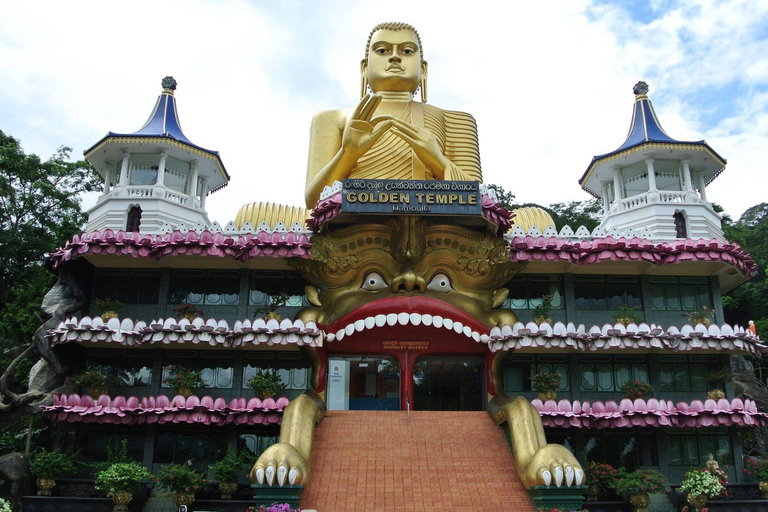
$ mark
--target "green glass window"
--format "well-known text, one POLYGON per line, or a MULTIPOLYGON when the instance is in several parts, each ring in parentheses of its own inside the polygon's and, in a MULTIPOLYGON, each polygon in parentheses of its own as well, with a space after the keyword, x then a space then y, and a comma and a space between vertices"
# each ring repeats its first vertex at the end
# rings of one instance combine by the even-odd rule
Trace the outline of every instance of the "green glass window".
POLYGON ((647 362, 644 356, 582 356, 579 361, 580 387, 581 391, 603 392, 618 392, 627 380, 638 380, 649 383, 649 374, 647 362))
POLYGON ((206 473, 208 465, 223 458, 227 448, 227 434, 225 428, 166 428, 159 428, 155 439, 154 462, 165 464, 175 463, 182 464, 188 464, 194 469, 206 473))
POLYGON ((667 432, 679 432, 667 436, 667 451, 669 464, 675 466, 691 466, 704 465, 711 454, 720 465, 733 464, 730 440, 726 429, 721 429, 717 432, 708 432, 697 429, 683 431, 671 429, 667 432))
POLYGON ((704 277, 651 277, 652 309, 662 311, 694 311, 713 307, 708 278, 704 277))
POLYGON ((639 428, 637 429, 624 429, 608 430, 600 432, 594 431, 586 431, 584 435, 585 444, 583 457, 588 461, 607 463, 615 467, 625 467, 630 471, 643 466, 654 466, 658 464, 655 436, 652 428, 639 428))
POLYGON ((237 305, 239 301, 240 277, 240 271, 216 270, 209 271, 197 270, 175 270, 172 274, 169 287, 168 304, 175 304, 187 303, 197 305, 217 305, 230 306, 237 305))
POLYGON ((560 391, 566 391, 570 390, 569 370, 566 356, 555 355, 549 356, 544 355, 540 356, 527 355, 523 356, 515 355, 510 355, 503 365, 503 382, 504 390, 509 392, 532 391, 532 385, 531 378, 538 373, 559 373, 561 377, 561 384, 560 391))
POLYGON ((633 276, 574 276, 574 294, 576 308, 582 310, 614 310, 624 305, 633 308, 642 306, 642 294, 639 279, 633 276))
POLYGON ((562 276, 558 275, 517 275, 508 283, 507 287, 510 293, 507 300, 503 306, 504 308, 519 309, 533 309, 541 304, 543 297, 548 296, 552 297, 552 309, 564 309, 562 276))
POLYGON ((97 273, 96 286, 93 298, 118 300, 124 304, 157 304, 159 299, 159 291, 161 274, 159 270, 150 270, 138 269, 134 270, 124 269, 99 269, 97 273))
POLYGON ((170 365, 178 365, 201 372, 201 377, 205 388, 212 389, 233 389, 233 357, 231 353, 208 351, 196 352, 186 351, 168 351, 164 354, 162 382, 161 387, 166 388, 171 387, 166 384, 166 379, 171 375, 165 368, 170 365))
POLYGON ((718 361, 716 356, 693 356, 696 358, 689 358, 685 356, 659 356, 659 377, 660 391, 686 392, 690 391, 699 392, 706 392, 709 387, 705 373, 718 368, 718 361))

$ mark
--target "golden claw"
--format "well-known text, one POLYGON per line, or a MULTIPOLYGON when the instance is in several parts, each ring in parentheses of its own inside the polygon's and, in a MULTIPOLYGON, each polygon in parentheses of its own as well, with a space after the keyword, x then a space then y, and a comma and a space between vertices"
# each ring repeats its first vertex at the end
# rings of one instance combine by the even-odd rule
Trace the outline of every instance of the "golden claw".
POLYGON ((279 486, 283 486, 287 482, 292 485, 296 484, 303 485, 309 478, 309 465, 295 447, 286 443, 276 443, 265 450, 254 465, 250 472, 249 477, 252 482, 261 484, 265 483, 272 486, 276 479, 279 486))

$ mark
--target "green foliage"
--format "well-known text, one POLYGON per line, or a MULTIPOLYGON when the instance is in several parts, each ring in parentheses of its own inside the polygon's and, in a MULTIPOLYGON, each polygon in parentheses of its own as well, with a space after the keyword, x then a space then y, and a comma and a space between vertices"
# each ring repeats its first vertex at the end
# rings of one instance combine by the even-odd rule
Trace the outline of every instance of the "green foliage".
POLYGON ((728 369, 718 369, 706 373, 706 377, 707 381, 711 382, 722 383, 732 382, 733 378, 733 373, 728 369))
POLYGON ((532 377, 532 386, 534 390, 538 392, 557 391, 561 388, 561 375, 558 373, 553 373, 543 372, 537 374, 532 377))
MULTIPOLYGON (((27 419, 12 426, 0 435, 0 456, 11 453, 18 452, 23 453, 25 450, 29 423, 27 419)), ((33 423, 32 432, 32 446, 38 446, 42 445, 47 441, 50 434, 46 420, 37 417, 33 423)))
POLYGON ((716 497, 725 492, 725 487, 717 477, 709 471, 702 469, 692 469, 686 473, 680 485, 679 492, 692 495, 705 495, 710 498, 716 497))
POLYGON ((545 319, 549 318, 549 313, 552 306, 553 296, 551 295, 545 295, 541 297, 541 302, 535 306, 533 310, 533 314, 534 318, 539 319, 545 319))
POLYGON ((495 192, 501 206, 509 210, 510 210, 520 207, 515 204, 515 195, 510 192, 505 191, 505 190, 502 186, 494 184, 490 184, 486 187, 495 192))
POLYGON ((104 366, 97 364, 92 364, 71 379, 75 385, 89 387, 107 387, 111 385, 115 385, 119 383, 117 376, 110 373, 110 369, 104 366))
POLYGON ((621 391, 625 397, 634 400, 639 398, 643 398, 651 396, 653 392, 653 387, 648 383, 636 380, 631 380, 625 382, 621 387, 621 391))
POLYGON ((129 462, 117 462, 110 465, 96 475, 96 488, 103 490, 110 494, 120 491, 132 491, 143 481, 152 479, 152 476, 148 469, 139 463, 134 461, 129 462))
POLYGON ((568 224, 574 231, 582 225, 591 231, 595 229, 599 224, 602 217, 602 202, 598 199, 591 199, 582 201, 572 201, 565 203, 555 203, 550 206, 550 210, 554 213, 552 216, 558 230, 568 224))
POLYGON ((613 313, 613 318, 617 323, 621 323, 626 326, 632 323, 638 324, 643 321, 643 316, 640 306, 633 306, 631 307, 626 304, 621 304, 613 313))
POLYGON ((284 307, 290 297, 290 295, 284 292, 280 292, 280 293, 268 296, 267 305, 256 309, 254 314, 264 314, 274 312, 281 307, 284 307))
POLYGON ((763 460, 759 461, 751 457, 747 457, 744 462, 744 472, 749 475, 757 481, 768 481, 768 460, 763 460))
POLYGON ((12 508, 10 502, 2 498, 0 498, 0 512, 12 512, 12 508))
POLYGON ((249 462, 252 457, 245 451, 237 452, 236 450, 228 449, 224 458, 209 467, 212 477, 220 482, 237 482, 240 476, 243 472, 243 467, 249 462))
POLYGON ((268 369, 266 370, 257 370, 247 383, 247 385, 253 389, 255 393, 270 396, 282 390, 285 387, 277 370, 273 369, 268 369))
POLYGON ((43 449, 36 454, 30 466, 32 475, 38 478, 61 478, 70 475, 76 471, 78 463, 76 454, 69 454, 58 451, 53 451, 49 452, 43 449))
POLYGON ((183 303, 172 310, 177 313, 178 318, 189 317, 198 317, 202 318, 205 314, 204 311, 199 309, 195 306, 191 304, 187 303, 183 303))
POLYGON ((603 463, 598 463, 593 461, 589 463, 585 469, 588 484, 595 484, 604 492, 615 490, 618 471, 611 465, 603 463))
POLYGON ((191 389, 200 387, 204 387, 204 383, 202 379, 200 371, 190 369, 180 365, 169 365, 164 368, 169 375, 164 382, 171 387, 178 389, 183 387, 187 387, 191 389))
POLYGON ((114 438, 111 438, 106 448, 107 459, 106 462, 98 462, 90 464, 95 475, 107 469, 114 464, 137 462, 128 455, 127 443, 127 439, 123 439, 122 441, 118 441, 114 438))
POLYGON ((108 311, 116 311, 125 305, 118 300, 107 298, 101 299, 97 298, 93 300, 95 308, 101 313, 108 311))
POLYGON ((626 468, 622 467, 617 471, 617 479, 616 490, 617 494, 627 496, 644 493, 651 494, 665 491, 667 482, 663 474, 656 470, 640 469, 627 473, 626 468))
POLYGON ((162 468, 156 477, 159 487, 172 492, 196 493, 207 483, 203 475, 191 469, 189 466, 181 464, 171 464, 162 468))

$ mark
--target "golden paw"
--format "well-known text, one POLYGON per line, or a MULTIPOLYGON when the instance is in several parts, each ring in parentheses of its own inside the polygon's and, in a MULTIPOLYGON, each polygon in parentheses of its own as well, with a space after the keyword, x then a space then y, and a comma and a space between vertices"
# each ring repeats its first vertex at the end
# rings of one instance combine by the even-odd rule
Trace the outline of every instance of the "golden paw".
POLYGON ((554 483, 558 488, 565 484, 568 488, 572 485, 583 485, 585 481, 583 469, 572 453, 563 446, 556 444, 547 444, 538 449, 528 464, 522 470, 527 486, 532 487, 536 485, 550 485, 554 483))
POLYGON ((282 487, 285 483, 302 485, 308 480, 309 474, 308 464, 294 446, 286 443, 278 443, 269 447, 258 459, 251 470, 249 476, 251 482, 262 484, 266 482, 271 487, 276 480, 278 485, 282 487))

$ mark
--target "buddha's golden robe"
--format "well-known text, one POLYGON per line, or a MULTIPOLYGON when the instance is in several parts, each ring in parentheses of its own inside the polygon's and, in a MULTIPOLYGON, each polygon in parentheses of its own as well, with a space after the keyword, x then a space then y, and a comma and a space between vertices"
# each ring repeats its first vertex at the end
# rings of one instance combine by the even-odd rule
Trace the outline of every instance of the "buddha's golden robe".
MULTIPOLYGON (((445 170, 444 180, 463 181, 482 181, 476 122, 469 113, 442 110, 429 104, 414 102, 408 102, 399 118, 413 125, 425 128, 434 134, 443 153, 451 163, 445 170)), ((376 179, 404 179, 429 180, 436 179, 434 175, 415 155, 409 145, 399 137, 391 133, 385 133, 366 154, 361 157, 350 174, 349 178, 376 179)))

